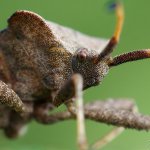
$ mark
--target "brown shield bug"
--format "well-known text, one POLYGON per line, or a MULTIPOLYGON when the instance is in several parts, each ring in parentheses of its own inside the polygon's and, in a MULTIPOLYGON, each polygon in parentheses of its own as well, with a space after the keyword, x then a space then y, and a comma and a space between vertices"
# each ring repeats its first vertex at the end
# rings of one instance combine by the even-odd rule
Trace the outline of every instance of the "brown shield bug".
POLYGON ((63 120, 72 119, 77 118, 78 128, 78 143, 81 150, 88 149, 84 126, 84 113, 86 118, 122 127, 117 128, 116 128, 104 138, 94 144, 92 148, 95 149, 102 147, 123 131, 124 127, 149 130, 150 126, 150 123, 143 120, 141 124, 139 116, 134 114, 136 110, 132 102, 126 101, 119 101, 97 102, 89 104, 83 107, 82 96, 82 91, 90 87, 100 84, 103 79, 108 72, 110 68, 126 62, 133 61, 150 57, 150 49, 126 53, 112 58, 111 53, 119 41, 120 35, 122 28, 124 16, 122 4, 118 3, 114 5, 117 17, 117 22, 115 31, 112 37, 108 41, 93 37, 88 36, 69 28, 61 26, 52 22, 47 21, 35 13, 28 11, 16 11, 8 20, 8 27, 0 32, 0 104, 1 115, 0 118, 0 127, 8 138, 15 138, 21 133, 21 129, 31 120, 34 119, 38 122, 44 124, 51 124, 63 120), (49 112, 64 103, 67 107, 68 111, 49 115, 49 112), (129 121, 126 116, 126 114, 131 115, 129 121))

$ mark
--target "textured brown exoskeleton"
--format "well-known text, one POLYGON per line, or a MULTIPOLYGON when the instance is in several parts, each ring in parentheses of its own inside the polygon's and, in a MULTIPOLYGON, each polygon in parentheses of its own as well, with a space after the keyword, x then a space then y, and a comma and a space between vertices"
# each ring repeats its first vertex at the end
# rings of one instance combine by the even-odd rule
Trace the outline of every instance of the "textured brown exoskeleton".
POLYGON ((122 127, 116 128, 100 141, 93 145, 93 149, 101 147, 111 140, 116 136, 123 131, 123 127, 148 130, 150 127, 150 118, 136 114, 132 101, 116 101, 98 102, 87 104, 83 109, 82 98, 82 90, 100 84, 103 79, 111 67, 127 62, 150 57, 150 50, 133 51, 113 58, 112 59, 111 54, 119 39, 123 22, 123 9, 121 4, 116 4, 117 24, 115 32, 111 39, 107 41, 103 39, 88 36, 73 30, 45 20, 35 13, 27 11, 16 11, 8 20, 8 27, 0 32, 0 104, 1 102, 0 109, 1 113, 0 118, 0 128, 4 130, 5 135, 10 138, 14 138, 18 136, 21 130, 30 120, 34 119, 43 124, 50 124, 58 121, 77 118, 78 126, 78 142, 81 150, 88 149, 84 128, 84 113, 86 118, 122 127), (62 104, 66 104, 68 111, 54 114, 49 114, 50 111, 62 104), (125 115, 131 116, 129 121, 125 115))

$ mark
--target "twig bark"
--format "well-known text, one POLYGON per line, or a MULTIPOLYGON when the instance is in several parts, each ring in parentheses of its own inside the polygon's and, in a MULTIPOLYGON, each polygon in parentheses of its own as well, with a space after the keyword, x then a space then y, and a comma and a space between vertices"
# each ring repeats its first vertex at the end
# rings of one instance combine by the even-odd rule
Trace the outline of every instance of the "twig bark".
MULTIPOLYGON (((142 115, 142 114, 136 111, 135 112, 136 106, 133 101, 129 100, 121 99, 117 100, 113 100, 101 101, 97 101, 90 103, 89 103, 84 106, 85 118, 86 119, 88 119, 96 121, 101 123, 105 123, 109 125, 113 125, 115 126, 122 127, 139 130, 146 130, 146 131, 150 130, 150 116, 146 115, 142 115)), ((61 112, 53 114, 50 114, 48 118, 43 122, 41 123, 47 124, 51 124, 67 120, 75 119, 77 118, 68 111, 64 111, 66 112, 61 112)), ((7 123, 6 115, 2 113, 2 116, 0 116, 0 128, 3 128, 7 123), (5 122, 4 124, 3 120, 6 120, 5 122)))
MULTIPOLYGON (((109 125, 114 125, 116 126, 128 128, 140 130, 146 130, 146 131, 150 129, 150 116, 146 115, 143 115, 138 112, 136 112, 134 111, 136 107, 136 106, 133 101, 129 100, 125 100, 121 99, 123 100, 116 100, 98 101, 94 101, 96 102, 86 104, 84 108, 85 114, 85 118, 88 119, 103 123, 105 123, 109 125)), ((71 112, 66 111, 66 112, 57 113, 55 114, 51 114, 45 123, 45 124, 49 124, 58 122, 66 120, 75 119, 75 116, 70 113, 71 112)))

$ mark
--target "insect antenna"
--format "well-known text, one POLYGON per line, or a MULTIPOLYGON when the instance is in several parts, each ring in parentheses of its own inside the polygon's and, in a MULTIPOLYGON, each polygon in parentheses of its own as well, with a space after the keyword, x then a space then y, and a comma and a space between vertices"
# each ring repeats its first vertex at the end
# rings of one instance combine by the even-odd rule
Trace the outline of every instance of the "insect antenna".
POLYGON ((111 10, 112 8, 115 9, 117 18, 117 21, 115 31, 113 35, 106 46, 103 50, 98 57, 98 59, 96 61, 98 62, 104 59, 110 55, 108 54, 111 54, 115 46, 117 45, 120 38, 120 35, 121 33, 124 20, 124 11, 123 6, 121 2, 118 2, 111 4, 111 10))
POLYGON ((132 61, 140 60, 143 59, 150 58, 150 49, 144 49, 146 50, 142 50, 134 51, 122 54, 115 57, 110 61, 109 60, 108 64, 111 68, 111 66, 116 66, 120 64, 132 61))

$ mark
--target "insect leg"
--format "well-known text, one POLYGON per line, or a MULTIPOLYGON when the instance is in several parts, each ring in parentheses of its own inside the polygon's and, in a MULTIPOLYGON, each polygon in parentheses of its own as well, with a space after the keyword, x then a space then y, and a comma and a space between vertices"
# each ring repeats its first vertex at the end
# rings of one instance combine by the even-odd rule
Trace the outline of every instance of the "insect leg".
POLYGON ((9 86, 4 83, 5 82, 0 81, 0 103, 5 105, 11 108, 17 112, 20 113, 26 112, 26 110, 25 106, 21 100, 18 96, 12 89, 8 87, 9 86))
POLYGON ((5 135, 9 138, 18 138, 16 137, 21 136, 25 134, 27 129, 27 126, 25 124, 27 123, 26 119, 23 119, 25 118, 21 116, 16 112, 11 112, 10 116, 9 123, 4 129, 4 131, 5 135))
POLYGON ((42 102, 40 103, 36 103, 34 106, 34 111, 33 116, 36 121, 42 124, 53 124, 58 122, 67 120, 72 119, 76 118, 75 117, 71 115, 71 113, 67 111, 62 112, 52 113, 50 115, 50 110, 51 112, 54 108, 54 105, 50 104, 52 103, 46 102, 42 103, 42 102))
POLYGON ((124 12, 122 4, 118 2, 119 3, 114 4, 117 6, 115 6, 117 19, 117 22, 115 31, 112 37, 109 41, 105 48, 103 50, 100 54, 97 61, 99 61, 106 58, 108 56, 110 55, 108 54, 111 54, 115 46, 117 45, 120 38, 120 36, 122 29, 124 18, 124 12))
POLYGON ((36 102, 34 105, 34 117, 36 120, 37 121, 40 123, 44 124, 48 124, 53 123, 53 121, 55 117, 52 116, 48 113, 54 109, 54 105, 50 104, 52 103, 46 102, 41 103, 43 102, 36 102))

